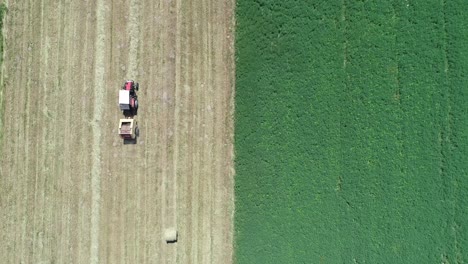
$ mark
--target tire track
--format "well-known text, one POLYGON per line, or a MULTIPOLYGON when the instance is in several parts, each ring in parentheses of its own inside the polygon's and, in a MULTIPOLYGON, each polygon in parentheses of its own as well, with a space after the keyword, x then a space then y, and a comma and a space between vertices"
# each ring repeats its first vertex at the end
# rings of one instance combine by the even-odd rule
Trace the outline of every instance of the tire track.
MULTIPOLYGON (((21 216, 19 210, 21 205, 20 194, 22 190, 21 181, 17 164, 18 162, 18 146, 21 141, 18 118, 18 106, 22 100, 21 91, 11 88, 17 84, 22 83, 23 59, 23 48, 24 26, 27 22, 20 23, 16 23, 17 16, 14 14, 9 14, 5 17, 4 32, 5 41, 12 49, 5 49, 4 54, 5 76, 7 80, 3 91, 5 105, 4 110, 5 123, 4 138, 9 140, 3 140, 2 161, 2 199, 5 192, 7 198, 5 202, 0 203, 2 210, 6 215, 5 221, 2 221, 2 232, 0 232, 4 238, 2 242, 2 251, 5 260, 12 263, 21 261, 20 250, 19 246, 21 237, 18 231, 18 224, 21 216), (7 28, 15 24, 16 30, 10 32, 7 28), (13 100, 16 104, 10 104, 13 100), (18 190, 14 191, 13 187, 18 190), (3 154, 8 152, 8 155, 3 154)), ((8 2, 9 11, 13 10, 23 8, 24 2, 18 5, 8 2)))
MULTIPOLYGON (((35 177, 34 192, 34 207, 32 213, 33 221, 32 219, 33 230, 33 234, 35 237, 38 233, 39 225, 37 218, 38 212, 41 212, 41 208, 43 208, 39 201, 39 195, 40 189, 38 188, 42 170, 43 166, 40 166, 40 146, 44 146, 44 129, 40 130, 37 127, 38 134, 36 142, 35 162, 36 172, 34 176, 35 177)), ((44 37, 45 36, 44 31, 45 26, 44 17, 44 7, 43 0, 41 0, 40 5, 41 9, 40 16, 40 41, 39 48, 40 68, 38 72, 39 78, 42 82, 38 86, 42 92, 38 97, 43 100, 38 100, 40 103, 40 105, 45 105, 45 101, 43 99, 45 94, 43 91, 45 86, 43 80, 44 75, 45 71, 42 69, 45 67, 43 62, 45 61, 46 53, 44 48, 45 44, 44 37)), ((32 242, 32 257, 33 261, 38 262, 36 255, 39 248, 37 248, 38 244, 38 239, 34 239, 32 242)), ((40 124, 44 123, 43 115, 41 111, 38 111, 38 116, 37 120, 40 124)))
POLYGON ((100 162, 101 156, 100 144, 101 140, 101 129, 99 125, 101 120, 102 112, 102 103, 104 96, 105 78, 105 50, 106 46, 105 39, 106 36, 105 23, 107 16, 104 4, 104 0, 96 0, 96 31, 95 54, 94 90, 94 110, 92 124, 93 141, 92 150, 91 187, 92 196, 91 211, 91 237, 90 246, 91 250, 90 255, 90 263, 99 263, 99 238, 101 191, 101 166, 100 162))
POLYGON ((204 202, 205 209, 203 215, 203 219, 209 219, 203 221, 204 226, 203 231, 204 237, 203 250, 205 258, 202 262, 207 263, 213 263, 213 240, 215 235, 214 230, 215 224, 214 220, 215 210, 215 199, 214 194, 215 188, 216 170, 214 153, 215 149, 216 129, 216 122, 214 112, 214 98, 208 94, 217 94, 214 88, 215 86, 213 74, 214 73, 212 60, 213 56, 213 38, 214 34, 212 25, 214 16, 212 1, 204 1, 204 7, 202 10, 202 16, 206 13, 209 19, 204 20, 202 28, 204 28, 203 40, 203 55, 204 73, 202 85, 203 97, 209 99, 204 102, 202 110, 204 112, 203 133, 205 149, 203 156, 205 166, 203 175, 209 176, 203 181, 205 197, 204 202))
POLYGON ((177 199, 179 217, 177 222, 180 234, 179 242, 181 250, 177 252, 177 259, 178 263, 192 263, 189 261, 192 251, 190 239, 193 235, 191 228, 190 221, 187 217, 191 212, 190 199, 190 189, 188 169, 189 161, 189 145, 188 140, 189 134, 189 113, 185 108, 189 103, 189 98, 188 94, 189 88, 187 83, 188 77, 188 72, 185 66, 188 60, 187 36, 188 32, 188 23, 185 19, 184 11, 187 10, 187 3, 182 1, 176 1, 176 30, 178 36, 176 40, 176 93, 177 103, 175 107, 178 118, 176 125, 176 139, 177 145, 176 149, 178 149, 176 158, 177 164, 176 168, 179 187, 177 199))
MULTIPOLYGON (((26 51, 27 63, 26 65, 27 73, 22 79, 26 80, 26 84, 23 88, 25 101, 25 107, 21 116, 23 118, 24 130, 24 142, 16 142, 23 147, 20 155, 21 159, 17 161, 24 173, 24 177, 17 177, 17 186, 24 184, 24 188, 21 188, 24 193, 24 204, 23 208, 25 210, 22 216, 26 224, 24 235, 21 239, 26 248, 23 254, 17 254, 27 262, 34 262, 35 256, 35 242, 40 240, 41 236, 36 236, 36 234, 42 234, 42 231, 36 233, 36 218, 34 212, 37 207, 36 205, 38 196, 35 187, 38 185, 36 169, 38 168, 36 159, 30 156, 36 152, 35 147, 40 137, 40 132, 36 134, 30 131, 35 131, 39 127, 35 124, 39 122, 38 112, 30 110, 37 108, 36 101, 34 99, 40 97, 39 91, 36 84, 37 81, 36 76, 37 72, 32 70, 28 65, 37 65, 39 56, 36 55, 39 50, 37 45, 38 39, 32 35, 36 30, 36 26, 41 24, 33 25, 32 19, 28 22, 29 34, 25 34, 26 51), (36 90, 31 88, 36 86, 36 90)), ((37 6, 32 3, 27 10, 29 17, 35 16, 37 6)))
MULTIPOLYGON (((74 194, 76 208, 74 213, 76 221, 76 225, 72 227, 71 233, 75 235, 72 246, 75 245, 72 249, 75 257, 78 263, 90 263, 90 240, 91 232, 89 220, 92 191, 90 195, 91 179, 91 167, 93 155, 78 155, 81 153, 93 153, 89 143, 88 143, 92 137, 92 118, 94 113, 90 111, 93 107, 92 101, 85 97, 81 97, 79 104, 79 110, 77 111, 80 128, 76 140, 76 145, 73 151, 77 154, 74 166, 78 172, 75 179, 76 188, 74 194)), ((89 84, 93 84, 95 73, 94 44, 93 40, 97 38, 95 25, 96 17, 96 2, 86 2, 83 11, 86 15, 84 17, 84 40, 82 44, 82 49, 80 54, 83 54, 83 61, 88 62, 80 64, 80 69, 82 73, 80 80, 81 85, 81 94, 84 95, 93 93, 89 84)))
POLYGON ((61 197, 58 191, 63 165, 63 157, 60 155, 64 145, 63 136, 63 131, 61 128, 63 116, 63 112, 66 107, 62 102, 60 98, 64 98, 63 81, 64 67, 62 66, 67 64, 63 56, 66 49, 66 26, 65 26, 67 14, 66 7, 66 3, 60 2, 58 4, 56 28, 56 43, 57 47, 54 51, 54 56, 50 71, 51 95, 49 100, 52 105, 51 117, 47 125, 48 140, 45 155, 47 156, 46 163, 48 169, 44 176, 43 186, 45 209, 42 214, 43 220, 43 231, 40 235, 41 244, 43 248, 42 259, 53 261, 58 258, 59 238, 59 231, 54 232, 60 225, 60 206, 61 197))
MULTIPOLYGON (((179 99, 177 96, 177 89, 176 85, 177 81, 177 38, 177 1, 168 1, 167 13, 169 17, 167 21, 167 47, 165 50, 165 59, 168 66, 167 71, 163 76, 167 76, 165 86, 169 88, 169 98, 162 98, 170 104, 169 110, 168 139, 170 146, 170 151, 168 154, 170 158, 168 166, 170 166, 168 186, 168 191, 165 196, 167 207, 166 211, 164 212, 167 216, 167 221, 163 228, 173 228, 180 233, 178 219, 177 215, 179 210, 178 205, 178 190, 177 186, 178 178, 178 172, 177 168, 179 151, 178 150, 178 145, 179 138, 178 131, 179 115, 178 117, 179 110, 177 106, 179 99)), ((178 263, 178 258, 177 253, 179 249, 178 243, 170 245, 168 249, 168 263, 178 263)))
MULTIPOLYGON (((26 217, 27 209, 27 200, 25 196, 24 192, 26 188, 25 180, 22 173, 24 166, 19 167, 14 174, 20 180, 18 185, 20 190, 18 199, 17 216, 18 220, 21 220, 21 224, 18 225, 19 229, 16 234, 19 234, 19 238, 15 239, 20 244, 20 248, 17 250, 19 259, 15 262, 25 262, 25 255, 26 227, 27 221, 26 217)), ((20 147, 24 147, 25 143, 24 129, 25 131, 24 122, 25 120, 24 111, 27 101, 25 89, 21 89, 21 93, 18 93, 19 96, 18 105, 21 105, 21 109, 16 110, 21 114, 20 119, 16 122, 17 124, 21 122, 22 127, 18 125, 18 137, 16 142, 17 146, 15 148, 15 164, 18 164, 20 159, 23 158, 19 156, 21 152, 20 147)), ((27 78, 24 67, 21 71, 21 77, 19 81, 20 86, 25 88, 26 84, 24 82, 27 78)), ((27 50, 27 42, 25 41, 22 46, 21 56, 21 60, 27 59, 27 55, 25 51, 27 50)), ((24 36, 29 36, 27 32, 27 28, 29 24, 30 15, 26 17, 28 17, 24 23, 23 31, 24 36)), ((27 4, 24 8, 30 8, 27 4)))
MULTIPOLYGON (((49 106, 48 87, 54 85, 49 85, 49 82, 52 82, 52 77, 55 73, 53 65, 48 63, 52 57, 48 51, 52 49, 57 51, 57 49, 50 40, 49 33, 54 32, 55 28, 59 23, 55 21, 56 17, 47 17, 42 24, 44 28, 41 32, 44 40, 40 47, 44 46, 44 53, 42 59, 42 63, 41 70, 44 69, 41 73, 43 96, 43 110, 39 111, 44 118, 44 122, 42 124, 41 138, 42 146, 38 157, 41 170, 37 180, 36 189, 39 197, 35 200, 39 200, 35 207, 35 208, 39 214, 37 231, 34 231, 36 236, 34 241, 37 241, 37 260, 44 258, 45 229, 45 213, 47 210, 48 205, 46 201, 46 179, 49 174, 50 176, 50 167, 47 152, 51 143, 48 135, 51 130, 49 128, 51 124, 50 120, 51 116, 48 106, 49 106), (46 28, 45 25, 49 25, 46 28)), ((46 9, 40 11, 47 14, 51 9, 54 14, 55 12, 55 5, 51 5, 46 9)))
POLYGON ((130 6, 128 16, 129 20, 128 25, 127 35, 129 36, 129 51, 128 64, 127 79, 133 79, 140 76, 137 71, 138 67, 138 60, 139 58, 138 53, 138 49, 140 45, 140 11, 139 0, 130 0, 130 6))
MULTIPOLYGON (((210 255, 207 259, 207 263, 214 263, 213 245, 216 234, 215 230, 216 226, 216 222, 215 221, 217 213, 215 196, 217 183, 216 180, 218 174, 217 167, 211 164, 215 164, 215 146, 216 128, 208 126, 204 137, 209 136, 211 141, 208 145, 204 157, 208 166, 206 175, 212 175, 206 183, 208 188, 207 203, 209 205, 209 209, 206 213, 206 218, 208 218, 210 224, 206 226, 205 233, 207 234, 209 243, 207 243, 205 251, 210 252, 210 255)), ((212 69, 214 68, 213 61, 213 54, 214 48, 213 44, 214 40, 209 36, 213 36, 213 28, 215 13, 213 10, 214 1, 206 1, 205 3, 207 6, 205 11, 208 15, 209 19, 205 20, 204 28, 206 28, 207 35, 205 37, 205 63, 206 67, 205 71, 207 75, 206 79, 207 87, 204 89, 205 93, 204 97, 209 99, 204 108, 207 113, 209 120, 215 124, 215 119, 214 110, 215 102, 214 98, 209 96, 209 94, 215 94, 215 82, 212 69)))
POLYGON ((188 101, 187 105, 188 123, 187 132, 189 133, 188 140, 188 165, 189 170, 186 176, 190 178, 191 182, 189 183, 190 207, 190 229, 192 234, 190 248, 191 246, 191 251, 189 263, 196 263, 198 259, 198 244, 197 246, 198 238, 198 217, 197 213, 198 211, 197 179, 197 174, 194 167, 194 162, 196 162, 194 154, 194 149, 197 149, 194 138, 195 138, 194 131, 195 122, 194 118, 195 114, 190 115, 190 113, 194 113, 194 102, 195 100, 193 91, 194 87, 195 71, 189 69, 195 69, 193 62, 195 59, 195 49, 193 51, 195 39, 194 33, 195 21, 192 13, 195 8, 194 1, 190 1, 190 6, 185 15, 188 19, 186 51, 189 56, 187 56, 186 66, 188 74, 187 78, 187 82, 184 86, 187 88, 186 93, 186 97, 188 101))
MULTIPOLYGON (((160 164, 156 172, 157 178, 155 181, 157 187, 155 193, 157 202, 155 210, 158 214, 153 219, 160 224, 155 224, 155 234, 158 238, 162 238, 163 234, 164 218, 164 212, 165 208, 164 203, 164 168, 163 157, 165 149, 164 148, 156 147, 155 159, 158 164, 160 164)), ((157 55, 156 62, 158 66, 158 76, 163 76, 164 74, 163 68, 164 62, 163 58, 164 52, 163 53, 164 43, 164 29, 166 25, 164 18, 167 11, 164 8, 164 0, 158 1, 158 6, 161 11, 161 26, 160 31, 155 33, 161 38, 156 47, 157 51, 157 55)), ((152 94, 157 103, 155 107, 156 112, 155 117, 159 123, 163 123, 163 109, 162 104, 164 101, 164 83, 161 79, 158 83, 161 90, 163 90, 159 96, 152 94)), ((157 249, 154 253, 159 261, 165 261, 165 253, 163 241, 157 241, 156 247, 157 249)), ((155 146, 161 146, 164 144, 164 140, 162 136, 165 127, 159 124, 155 137, 155 146)), ((148 122, 148 126, 152 125, 148 122)))
POLYGON ((193 252, 193 258, 196 263, 202 263, 202 258, 203 256, 200 242, 203 238, 201 227, 203 221, 201 212, 202 208, 202 200, 200 186, 201 177, 203 177, 200 172, 200 168, 203 164, 201 162, 200 151, 202 152, 203 147, 200 143, 200 123, 201 119, 199 107, 201 103, 199 94, 200 90, 200 72, 201 63, 199 58, 201 51, 197 32, 198 26, 198 21, 196 17, 198 4, 197 6, 193 1, 190 16, 195 18, 191 30, 193 35, 190 49, 192 52, 192 61, 190 62, 191 76, 190 90, 191 106, 190 113, 194 113, 192 116, 192 124, 190 129, 191 133, 191 140, 190 145, 193 146, 191 154, 192 164, 192 185, 193 192, 191 201, 192 203, 192 219, 193 223, 192 227, 194 230, 195 236, 192 237, 192 242, 195 249, 193 252))
POLYGON ((57 232, 45 232, 48 242, 52 245, 52 249, 50 255, 55 257, 49 261, 56 261, 61 262, 62 254, 61 250, 63 235, 62 226, 64 221, 63 217, 64 207, 64 202, 63 195, 66 188, 63 181, 66 177, 65 172, 65 165, 66 161, 64 157, 68 149, 68 144, 66 144, 66 127, 68 127, 67 114, 69 107, 69 90, 63 88, 67 86, 67 74, 70 63, 67 56, 70 49, 68 42, 70 31, 69 26, 71 21, 69 9, 70 9, 69 3, 64 2, 60 5, 63 11, 60 14, 59 28, 60 32, 60 40, 59 38, 60 48, 58 51, 57 71, 54 89, 57 93, 53 98, 53 103, 55 107, 55 120, 62 122, 54 122, 54 129, 52 130, 56 139, 54 142, 55 145, 49 154, 54 157, 59 149, 63 151, 62 155, 54 159, 54 165, 52 177, 49 178, 51 185, 49 185, 51 201, 50 206, 48 206, 49 213, 50 225, 47 230, 53 230, 54 226, 57 232))
MULTIPOLYGON (((157 214, 156 205, 153 201, 154 195, 158 192, 155 188, 157 179, 154 178, 158 173, 154 165, 154 161, 158 159, 156 152, 157 130, 155 133, 150 125, 150 121, 158 119, 158 116, 150 113, 157 113, 155 104, 147 103, 144 102, 156 101, 155 95, 152 91, 155 86, 155 75, 149 75, 147 79, 144 74, 139 81, 143 81, 141 93, 143 93, 142 103, 144 107, 139 119, 142 126, 142 137, 138 140, 143 140, 144 148, 152 151, 143 151, 142 156, 144 156, 144 167, 143 165, 144 178, 142 184, 144 191, 142 214, 143 218, 141 226, 141 235, 138 240, 143 242, 137 244, 137 249, 140 253, 139 256, 143 259, 138 263, 145 263, 154 256, 154 252, 158 252, 157 246, 154 242, 155 222, 157 222, 155 219, 157 214), (153 212, 149 214, 144 212, 153 212)), ((157 29, 157 24, 150 28, 148 24, 142 24, 146 26, 144 30, 139 30, 139 39, 155 39, 154 35, 157 29)), ((156 63, 153 58, 158 57, 156 51, 155 54, 148 54, 148 56, 141 56, 141 64, 146 65, 148 72, 153 72, 156 63)), ((152 18, 157 15, 154 9, 156 3, 152 3, 139 11, 142 17, 152 18)), ((140 41, 141 50, 152 49, 152 42, 148 41, 140 41)))
POLYGON ((126 68, 128 58, 127 41, 127 26, 125 17, 128 15, 128 1, 112 1, 111 5, 110 40, 107 44, 110 50, 108 64, 110 69, 107 79, 107 87, 109 91, 106 100, 108 106, 105 108, 103 121, 111 124, 104 134, 103 145, 112 146, 111 151, 103 151, 103 175, 106 175, 101 184, 103 188, 101 191, 103 195, 103 201, 101 205, 102 225, 100 243, 102 246, 100 253, 100 262, 109 263, 120 263, 126 261, 127 249, 126 241, 134 242, 125 235, 130 232, 131 224, 126 217, 127 211, 126 204, 132 204, 127 191, 136 191, 128 179, 128 175, 123 171, 131 171, 131 167, 125 162, 131 155, 122 144, 122 142, 117 135, 117 130, 116 126, 121 115, 120 111, 116 104, 115 93, 123 83, 123 74, 128 68, 126 68))
POLYGON ((197 178, 199 191, 198 196, 199 207, 198 214, 201 220, 199 223, 199 235, 201 243, 198 244, 200 253, 198 263, 210 263, 211 257, 211 221, 208 220, 211 218, 211 181, 213 174, 211 168, 214 166, 209 161, 209 152, 213 139, 213 135, 208 132, 207 128, 212 126, 209 124, 214 124, 213 120, 207 116, 207 112, 206 108, 210 97, 207 96, 207 91, 210 87, 208 78, 207 77, 211 70, 208 60, 210 55, 210 51, 207 46, 208 39, 211 34, 207 26, 207 21, 204 17, 212 18, 212 14, 209 11, 206 0, 202 0, 195 9, 196 31, 197 40, 196 45, 199 50, 198 58, 196 58, 197 66, 195 67, 197 73, 196 96, 199 100, 196 104, 199 119, 197 127, 197 144, 199 144, 197 155, 199 166, 197 170, 198 177, 197 178))
MULTIPOLYGON (((58 130, 63 131, 63 138, 64 146, 62 172, 58 175, 63 175, 59 180, 59 185, 62 189, 60 203, 61 207, 60 222, 60 236, 58 240, 58 255, 57 262, 61 263, 72 262, 71 254, 67 249, 71 243, 71 229, 70 223, 72 218, 71 214, 72 174, 73 176, 72 164, 74 160, 72 153, 76 153, 73 148, 75 145, 67 142, 75 142, 72 131, 78 131, 79 126, 73 121, 76 120, 75 116, 82 111, 75 111, 77 102, 74 98, 78 98, 75 94, 77 89, 64 89, 65 94, 63 97, 67 107, 64 107, 62 125, 65 125, 58 130)), ((65 58, 64 63, 65 64, 63 76, 63 87, 73 87, 75 83, 78 83, 77 76, 77 65, 79 65, 80 59, 75 52, 79 49, 80 41, 78 35, 78 17, 82 14, 71 12, 69 10, 77 10, 80 6, 75 6, 73 2, 69 2, 65 7, 66 12, 64 18, 65 46, 63 58, 65 58)))
MULTIPOLYGON (((155 219, 157 214, 156 205, 153 201, 154 196, 157 192, 155 175, 157 175, 157 169, 154 163, 157 159, 156 148, 157 132, 153 133, 150 124, 152 120, 158 120, 156 104, 148 104, 144 106, 145 111, 142 112, 143 129, 144 144, 147 150, 144 154, 144 197, 143 214, 144 218, 142 226, 144 244, 140 248, 142 259, 139 263, 148 263, 151 259, 158 260, 154 252, 159 252, 159 249, 155 242, 154 233, 156 229, 156 223, 155 219)), ((156 34, 160 29, 160 24, 156 23, 156 18, 160 15, 155 7, 159 2, 150 2, 152 4, 143 9, 143 17, 151 18, 151 23, 152 27, 146 26, 141 32, 141 39, 157 39, 156 34)), ((148 74, 146 86, 142 88, 143 97, 144 102, 146 97, 148 102, 160 100, 155 94, 150 92, 155 87, 160 87, 155 74, 148 74)), ((142 56, 142 65, 147 65, 147 69, 148 73, 157 73, 156 60, 159 57, 157 51, 147 56, 142 56)), ((155 43, 148 41, 142 41, 142 50, 152 50, 155 43)))
MULTIPOLYGON (((28 213, 34 206, 34 201, 30 196, 31 191, 29 181, 30 165, 29 148, 31 139, 30 137, 31 115, 30 106, 31 108, 31 88, 32 84, 31 67, 27 67, 25 79, 26 79, 25 92, 25 100, 22 117, 24 133, 24 143, 22 143, 24 156, 22 157, 22 161, 25 166, 22 166, 22 172, 24 179, 25 186, 23 187, 24 194, 23 198, 25 202, 23 217, 22 251, 23 253, 24 261, 28 262, 31 261, 31 253, 27 251, 32 245, 32 240, 27 238, 33 236, 31 229, 31 217, 28 213)), ((32 18, 34 11, 34 4, 30 1, 28 4, 29 17, 28 18, 28 30, 29 28, 28 37, 29 41, 24 55, 27 57, 27 65, 32 65, 34 58, 32 51, 32 46, 34 41, 33 34, 34 27, 33 25, 32 18)))
POLYGON ((218 105, 216 113, 217 121, 214 127, 218 129, 215 137, 217 141, 216 146, 217 146, 216 155, 220 157, 216 162, 219 172, 213 177, 221 179, 221 188, 217 188, 221 199, 215 198, 218 203, 216 207, 222 214, 217 215, 218 223, 215 230, 223 230, 222 234, 215 237, 214 245, 223 245, 213 250, 215 256, 213 263, 228 261, 233 262, 234 198, 234 166, 233 162, 234 154, 234 147, 233 142, 234 134, 234 82, 235 78, 234 51, 234 15, 233 13, 235 2, 231 0, 220 2, 216 9, 215 19, 218 21, 223 21, 223 25, 215 30, 213 33, 216 45, 222 47, 214 53, 215 63, 213 70, 216 74, 218 80, 215 87, 219 87, 219 92, 221 99, 216 101, 221 105, 218 105))
MULTIPOLYGON (((163 228, 173 228, 177 229, 177 177, 176 168, 174 167, 175 153, 174 136, 176 123, 175 122, 175 96, 176 62, 175 58, 176 54, 175 48, 177 35, 176 26, 177 20, 175 15, 176 1, 167 1, 167 11, 169 15, 167 21, 167 31, 166 46, 164 50, 164 58, 166 66, 166 71, 163 76, 165 76, 163 85, 167 88, 167 98, 163 98, 167 111, 168 118, 167 121, 167 129, 165 132, 166 136, 165 139, 168 145, 168 153, 167 168, 168 166, 167 191, 165 194, 166 211, 164 211, 167 220, 163 228)), ((168 252, 167 263, 177 263, 177 254, 178 244, 171 244, 168 248, 168 252)))
MULTIPOLYGON (((45 150, 47 134, 50 133, 47 127, 49 117, 47 111, 36 111, 34 120, 38 125, 32 128, 36 134, 35 143, 36 141, 35 164, 36 169, 34 185, 34 208, 32 214, 33 219, 32 224, 33 228, 32 233, 33 240, 32 253, 32 261, 36 263, 48 258, 44 251, 44 246, 47 242, 47 231, 44 224, 44 214, 50 205, 46 202, 45 187, 46 173, 44 169, 46 165, 45 158, 45 150)), ((44 6, 42 1, 38 5, 40 16, 40 23, 36 24, 40 27, 33 32, 40 32, 40 36, 31 37, 31 40, 39 38, 39 47, 33 47, 39 50, 39 55, 34 56, 39 60, 32 65, 40 65, 34 90, 39 93, 34 96, 36 104, 33 109, 46 109, 48 104, 47 99, 47 91, 46 78, 49 71, 47 63, 49 58, 49 53, 46 47, 50 44, 47 37, 49 32, 47 29, 46 24, 48 25, 50 19, 46 19, 45 15, 49 12, 44 6)))
POLYGON ((76 197, 80 197, 77 185, 84 177, 82 173, 78 173, 82 167, 79 163, 80 143, 80 136, 84 137, 88 134, 81 132, 82 124, 82 116, 86 108, 80 109, 81 104, 81 100, 76 100, 81 93, 82 87, 74 87, 77 84, 81 83, 84 73, 80 65, 82 58, 83 50, 87 42, 85 33, 88 28, 86 21, 87 16, 82 14, 87 12, 87 6, 81 2, 74 2, 66 9, 73 10, 79 10, 83 12, 70 12, 67 19, 70 23, 71 28, 67 29, 67 55, 66 64, 68 61, 64 82, 64 87, 73 87, 73 89, 65 89, 66 93, 65 97, 70 107, 66 108, 65 114, 66 126, 64 130, 65 153, 64 154, 64 169, 62 185, 64 190, 62 200, 62 225, 63 227, 61 231, 63 242, 61 242, 61 259, 57 262, 66 263, 76 262, 79 257, 76 253, 77 243, 76 238, 74 234, 78 223, 77 217, 79 213, 76 197), (84 22, 79 21, 83 17, 84 22))

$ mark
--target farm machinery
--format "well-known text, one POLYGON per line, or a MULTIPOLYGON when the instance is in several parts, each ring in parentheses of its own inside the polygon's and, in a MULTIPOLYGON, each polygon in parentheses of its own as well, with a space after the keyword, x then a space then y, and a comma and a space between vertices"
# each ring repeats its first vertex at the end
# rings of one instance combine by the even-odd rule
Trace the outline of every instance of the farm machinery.
POLYGON ((120 91, 119 92, 119 104, 120 108, 123 112, 124 116, 133 116, 137 114, 138 106, 138 98, 135 92, 139 90, 139 84, 134 82, 133 80, 127 80, 120 91))
POLYGON ((132 118, 126 118, 124 119, 120 119, 119 124, 119 134, 122 139, 127 140, 135 140, 138 135, 139 131, 139 129, 137 125, 137 122, 132 118))
POLYGON ((127 140, 135 140, 138 135, 139 129, 136 120, 133 118, 137 115, 138 107, 138 98, 136 93, 139 89, 139 84, 134 82, 133 80, 127 80, 119 92, 119 106, 125 118, 119 120, 119 134, 122 139, 127 140))

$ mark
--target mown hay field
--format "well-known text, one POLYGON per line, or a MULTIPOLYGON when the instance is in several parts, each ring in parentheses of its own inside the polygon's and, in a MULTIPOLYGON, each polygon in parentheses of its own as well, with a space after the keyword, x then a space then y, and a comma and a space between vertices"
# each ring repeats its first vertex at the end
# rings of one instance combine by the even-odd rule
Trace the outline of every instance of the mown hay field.
POLYGON ((233 125, 232 121, 234 82, 233 29, 234 1, 134 0, 61 1, 51 0, 0 0, 0 21, 3 13, 4 61, 0 81, 0 135, 4 136, 0 143, 0 263, 91 263, 162 263, 166 264, 183 263, 233 263, 233 125), (140 132, 135 144, 126 144, 118 135, 119 119, 125 117, 119 108, 119 90, 128 78, 139 83, 138 97, 139 109, 135 118, 140 132), (177 243, 165 243, 165 229, 177 229, 177 243))
POLYGON ((468 102, 468 12, 468 2, 462 0, 444 1, 405 0, 391 1, 313 1, 237 0, 235 149, 236 155, 235 255, 237 263, 464 263, 468 261, 468 102))
MULTIPOLYGON (((3 67, 2 69, 3 61, 3 41, 3 19, 7 11, 6 5, 2 2, 0 5, 0 146, 3 139, 3 114, 4 110, 3 95, 3 67)), ((1 152, 0 150, 0 154, 1 156, 1 152)))

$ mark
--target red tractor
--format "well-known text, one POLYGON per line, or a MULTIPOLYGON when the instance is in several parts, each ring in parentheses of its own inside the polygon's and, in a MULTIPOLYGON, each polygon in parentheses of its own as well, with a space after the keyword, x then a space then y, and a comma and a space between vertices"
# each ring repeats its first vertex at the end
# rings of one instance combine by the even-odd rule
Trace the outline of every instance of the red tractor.
POLYGON ((122 110, 125 117, 132 117, 137 114, 138 106, 138 101, 136 93, 139 89, 139 84, 134 82, 133 80, 127 80, 120 91, 119 92, 119 105, 121 110, 122 110))

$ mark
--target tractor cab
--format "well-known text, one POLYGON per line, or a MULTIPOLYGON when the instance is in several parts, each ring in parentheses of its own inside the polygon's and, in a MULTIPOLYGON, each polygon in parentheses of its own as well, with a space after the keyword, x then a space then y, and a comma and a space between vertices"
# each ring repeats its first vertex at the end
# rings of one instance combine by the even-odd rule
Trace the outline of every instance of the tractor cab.
POLYGON ((137 97, 136 92, 139 88, 139 84, 134 82, 133 80, 129 80, 128 79, 122 87, 122 88, 119 92, 119 106, 121 110, 122 111, 123 111, 125 116, 131 116, 136 115, 138 108, 138 101, 137 97))

